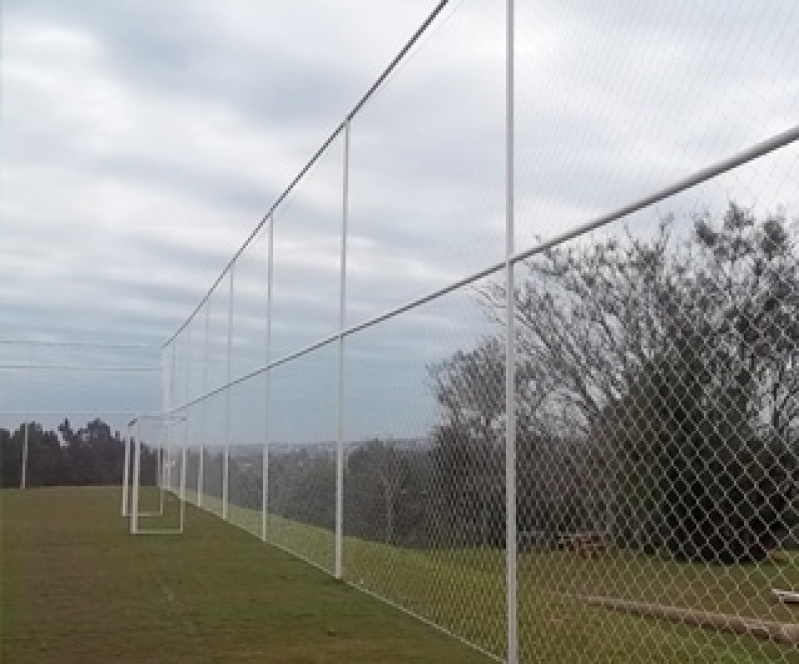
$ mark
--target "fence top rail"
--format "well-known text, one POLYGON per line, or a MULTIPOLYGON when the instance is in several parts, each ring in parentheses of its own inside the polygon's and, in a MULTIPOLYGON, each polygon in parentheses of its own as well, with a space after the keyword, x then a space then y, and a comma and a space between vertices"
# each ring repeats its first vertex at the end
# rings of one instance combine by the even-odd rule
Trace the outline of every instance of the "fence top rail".
POLYGON ((149 412, 147 413, 143 413, 133 414, 135 415, 127 424, 128 428, 134 426, 137 422, 144 421, 155 421, 160 420, 168 423, 181 422, 186 421, 188 417, 166 413, 149 412))
POLYGON ((161 350, 165 349, 186 327, 193 319, 241 255, 265 226, 273 217, 274 212, 286 199, 344 129, 392 74, 430 26, 449 3, 449 0, 441 0, 371 86, 311 157, 273 203, 249 235, 222 270, 203 297, 183 322, 161 346, 161 350))

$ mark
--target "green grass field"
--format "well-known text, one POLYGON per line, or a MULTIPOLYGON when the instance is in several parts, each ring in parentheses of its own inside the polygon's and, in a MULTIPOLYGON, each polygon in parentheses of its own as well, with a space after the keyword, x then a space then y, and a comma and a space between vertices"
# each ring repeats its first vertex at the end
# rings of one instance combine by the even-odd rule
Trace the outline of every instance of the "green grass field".
MULTIPOLYGON (((119 491, 111 489, 61 489, 3 493, 2 662, 484 662, 491 661, 453 640, 245 533, 260 533, 260 514, 231 505, 230 519, 239 529, 204 511, 189 506, 184 536, 131 537, 118 513, 119 491)), ((562 551, 519 556, 520 644, 524 662, 655 662, 666 664, 689 662, 799 662, 799 649, 740 635, 721 634, 697 627, 622 614, 566 597, 575 594, 597 594, 722 611, 789 622, 798 620, 796 611, 773 603, 767 592, 772 585, 799 585, 799 560, 739 569, 678 564, 640 556, 616 554, 587 560, 562 551)), ((345 577, 461 634, 488 649, 501 653, 504 640, 504 553, 493 550, 414 551, 345 538, 345 577)), ((269 533, 276 543, 298 552, 325 568, 332 566, 332 533, 270 516, 269 533)), ((169 497, 164 525, 174 525, 175 500, 169 497)), ((212 497, 205 496, 206 506, 216 512, 212 497)))
MULTIPOLYGON (((770 588, 799 588, 799 559, 795 556, 780 563, 729 567, 680 563, 632 553, 611 553, 589 560, 568 551, 527 553, 519 556, 519 592, 520 648, 524 661, 563 663, 601 662, 677 664, 687 662, 799 662, 799 649, 737 634, 720 633, 690 625, 626 615, 578 601, 575 595, 596 595, 789 623, 799 621, 799 608, 778 604, 770 594, 770 588)), ((352 538, 344 538, 345 578, 387 597, 493 652, 502 652, 504 635, 504 552, 490 549, 420 551, 399 548, 352 538)), ((268 524, 271 539, 326 568, 332 567, 333 537, 330 531, 270 516, 268 524)), ((260 535, 261 513, 231 505, 229 515, 231 522, 252 533, 260 535)), ((222 511, 216 498, 205 495, 203 504, 214 512, 222 511)))
POLYGON ((62 489, 0 492, 2 503, 2 647, 0 660, 8 664, 175 663, 316 663, 485 662, 490 660, 429 627, 369 597, 200 510, 188 508, 186 534, 178 537, 130 536, 119 513, 119 489, 62 489))

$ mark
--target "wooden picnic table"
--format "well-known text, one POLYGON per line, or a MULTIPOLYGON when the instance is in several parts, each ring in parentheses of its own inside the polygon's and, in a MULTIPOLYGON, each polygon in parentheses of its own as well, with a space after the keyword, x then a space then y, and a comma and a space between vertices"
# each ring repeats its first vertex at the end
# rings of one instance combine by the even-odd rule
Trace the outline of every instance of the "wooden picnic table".
POLYGON ((600 532, 582 532, 578 533, 572 533, 561 536, 560 541, 562 547, 575 552, 579 555, 584 557, 591 558, 603 552, 607 549, 607 544, 605 534, 600 532))

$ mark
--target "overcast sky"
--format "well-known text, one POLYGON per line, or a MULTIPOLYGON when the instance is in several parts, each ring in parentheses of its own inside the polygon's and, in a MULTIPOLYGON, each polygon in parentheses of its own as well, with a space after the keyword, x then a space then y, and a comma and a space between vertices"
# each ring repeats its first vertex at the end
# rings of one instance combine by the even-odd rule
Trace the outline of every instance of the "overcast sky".
MULTIPOLYGON (((304 0, 297 2, 178 0, 4 0, 2 31, 2 217, 0 229, 0 338, 160 345, 189 314, 232 255, 283 190, 434 7, 435 1, 304 0)), ((551 0, 517 3, 517 250, 565 230, 799 123, 799 8, 794 0, 670 2, 551 0)), ((352 123, 347 321, 353 324, 502 259, 504 248, 504 3, 486 0, 454 2, 399 71, 352 123)), ((336 330, 343 142, 338 140, 275 216, 273 359, 336 330)), ((429 407, 397 393, 418 394, 426 364, 488 331, 468 290, 351 340, 353 391, 375 395, 374 376, 382 376, 383 394, 352 427, 365 435, 405 435, 425 429, 431 418, 429 407)), ((799 214, 799 155, 795 145, 626 221, 644 233, 665 212, 687 217, 706 208, 716 213, 732 198, 762 213, 784 208, 791 217, 799 214)), ((0 409, 152 409, 160 406, 158 376, 126 374, 123 381, 81 374, 45 381, 5 371, 0 409)), ((234 375, 254 368, 263 351, 263 319, 266 243, 262 236, 245 255, 234 277, 237 353, 234 375)), ((225 377, 221 321, 229 306, 226 281, 211 301, 211 377, 195 368, 182 389, 196 395, 225 377)), ((1 344, 3 362, 85 362, 87 353, 1 344)), ((321 381, 335 389, 335 354, 327 348, 306 363, 325 365, 282 392, 289 404, 321 381)), ((160 359, 153 352, 92 352, 91 362, 155 365, 160 359)), ((199 361, 206 318, 202 310, 180 355, 199 361)), ((307 436, 326 436, 309 427, 307 436)))

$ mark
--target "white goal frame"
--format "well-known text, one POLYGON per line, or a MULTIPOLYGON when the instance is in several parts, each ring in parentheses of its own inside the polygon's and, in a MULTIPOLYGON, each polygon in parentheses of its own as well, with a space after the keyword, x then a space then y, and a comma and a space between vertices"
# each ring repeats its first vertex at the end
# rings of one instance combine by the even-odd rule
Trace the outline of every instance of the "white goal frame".
POLYGON ((128 422, 125 440, 121 514, 130 520, 130 533, 136 535, 183 535, 185 522, 186 446, 180 448, 179 484, 176 492, 172 486, 171 464, 174 457, 172 453, 172 437, 166 434, 169 427, 186 420, 182 416, 151 414, 142 414, 135 417, 128 422), (156 450, 157 458, 156 483, 158 488, 159 502, 158 508, 153 510, 140 510, 141 460, 143 450, 141 428, 143 422, 161 422, 161 430, 158 437, 156 450), (144 528, 140 522, 142 518, 165 517, 165 495, 168 491, 175 494, 179 501, 178 527, 158 527, 154 525, 144 528), (166 479, 167 459, 170 464, 170 482, 166 479), (132 478, 131 475, 131 456, 132 460, 132 478))

